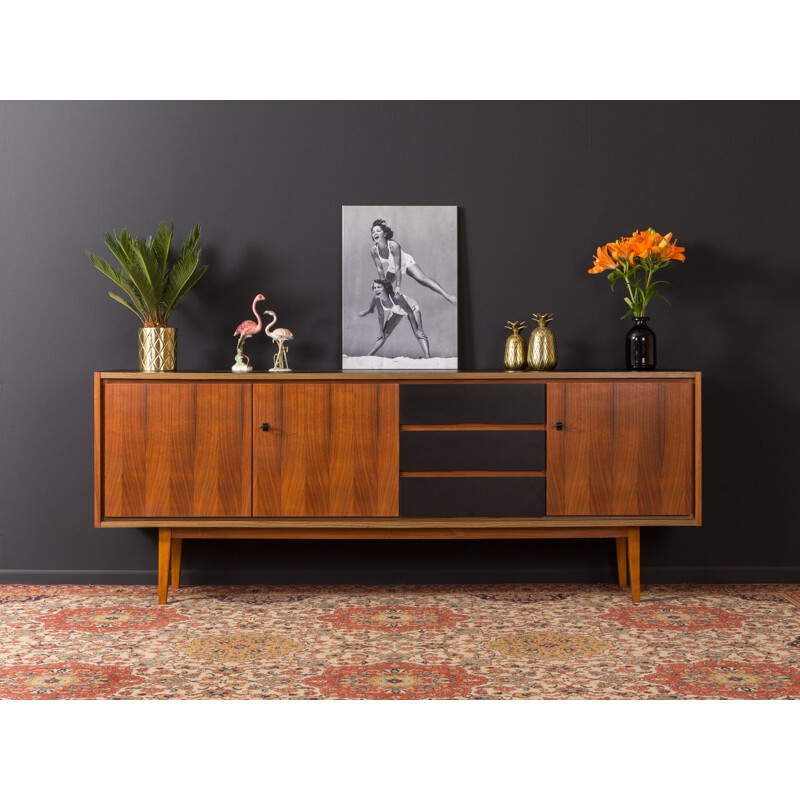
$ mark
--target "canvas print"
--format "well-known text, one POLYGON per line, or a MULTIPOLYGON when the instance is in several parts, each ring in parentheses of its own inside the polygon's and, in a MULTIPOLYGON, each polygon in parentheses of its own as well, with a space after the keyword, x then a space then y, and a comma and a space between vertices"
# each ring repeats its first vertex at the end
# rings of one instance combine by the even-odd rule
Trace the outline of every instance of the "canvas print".
POLYGON ((344 206, 342 217, 342 273, 343 369, 421 370, 426 369, 457 369, 457 206, 344 206))

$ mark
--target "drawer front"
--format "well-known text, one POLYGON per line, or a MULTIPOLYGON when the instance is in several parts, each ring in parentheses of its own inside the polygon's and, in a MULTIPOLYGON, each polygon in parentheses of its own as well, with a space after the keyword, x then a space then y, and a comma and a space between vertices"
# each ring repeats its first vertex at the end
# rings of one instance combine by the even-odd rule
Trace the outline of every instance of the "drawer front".
POLYGON ((545 431, 403 431, 400 435, 400 472, 426 470, 532 470, 539 471, 545 469, 545 431))
POLYGON ((545 422, 545 385, 539 384, 492 385, 404 385, 400 386, 400 424, 450 424, 473 423, 502 424, 537 424, 545 422))
POLYGON ((467 477, 456 478, 434 477, 430 478, 400 478, 400 517, 539 517, 545 515, 546 485, 545 478, 513 477, 467 477))

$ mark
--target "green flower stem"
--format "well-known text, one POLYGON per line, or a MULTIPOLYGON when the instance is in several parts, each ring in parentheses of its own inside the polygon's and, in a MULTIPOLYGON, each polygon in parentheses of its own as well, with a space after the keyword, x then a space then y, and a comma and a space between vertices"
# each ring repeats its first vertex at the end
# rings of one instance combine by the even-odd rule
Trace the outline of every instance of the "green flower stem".
POLYGON ((646 262, 643 266, 647 274, 647 279, 645 285, 641 312, 638 316, 644 317, 647 303, 647 297, 650 283, 654 270, 653 272, 652 266, 647 263, 646 262))
POLYGON ((625 268, 623 272, 623 277, 625 281, 629 294, 632 303, 631 308, 633 309, 636 302, 635 297, 631 284, 629 274, 629 266, 627 262, 625 264, 625 268))

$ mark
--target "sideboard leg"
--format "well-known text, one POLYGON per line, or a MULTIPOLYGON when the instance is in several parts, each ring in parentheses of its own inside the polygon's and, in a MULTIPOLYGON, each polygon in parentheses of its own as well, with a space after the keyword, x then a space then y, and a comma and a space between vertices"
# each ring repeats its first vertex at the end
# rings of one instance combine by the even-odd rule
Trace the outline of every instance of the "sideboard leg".
POLYGON ((159 605, 167 603, 168 591, 170 559, 172 546, 172 536, 170 528, 159 528, 159 535, 158 562, 158 601, 159 605))
POLYGON ((627 540, 628 557, 629 565, 631 593, 632 601, 639 604, 640 598, 640 528, 629 528, 627 540))
POLYGON ((627 537, 621 536, 616 539, 616 549, 618 573, 619 584, 620 588, 624 588, 628 586, 627 565, 627 560, 628 556, 627 549, 627 537))
POLYGON ((182 539, 173 537, 171 545, 171 589, 180 589, 180 574, 181 566, 182 544, 182 539))

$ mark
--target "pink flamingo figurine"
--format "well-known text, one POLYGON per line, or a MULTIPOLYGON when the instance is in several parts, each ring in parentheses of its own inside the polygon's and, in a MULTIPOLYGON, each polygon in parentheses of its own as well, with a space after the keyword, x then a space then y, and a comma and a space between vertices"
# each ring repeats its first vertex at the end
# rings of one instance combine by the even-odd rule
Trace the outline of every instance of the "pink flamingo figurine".
POLYGON ((274 367, 269 370, 271 372, 287 372, 292 370, 288 366, 288 361, 286 355, 289 349, 285 347, 285 342, 294 338, 292 332, 284 328, 279 328, 271 330, 277 319, 275 312, 267 309, 263 314, 272 316, 272 322, 264 329, 264 333, 278 344, 278 352, 274 358, 274 367))
POLYGON ((243 349, 246 339, 262 330, 263 322, 256 310, 257 303, 265 300, 264 294, 258 294, 254 299, 252 305, 252 310, 255 320, 244 320, 236 329, 234 335, 239 337, 237 344, 237 350, 235 359, 235 363, 231 369, 235 372, 248 372, 252 371, 249 358, 244 354, 243 349))

